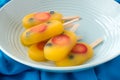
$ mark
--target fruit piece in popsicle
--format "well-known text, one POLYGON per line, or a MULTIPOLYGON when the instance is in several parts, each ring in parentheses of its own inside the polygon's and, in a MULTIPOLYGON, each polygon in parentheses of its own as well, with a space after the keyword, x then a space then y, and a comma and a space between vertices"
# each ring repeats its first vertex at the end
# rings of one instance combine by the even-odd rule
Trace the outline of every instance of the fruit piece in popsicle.
POLYGON ((49 21, 38 25, 34 27, 28 29, 23 32, 21 36, 21 41, 23 45, 27 46, 40 42, 44 41, 52 37, 60 34, 64 31, 64 27, 62 27, 70 24, 75 21, 79 20, 80 19, 75 19, 73 20, 72 20, 63 24, 59 21, 55 20, 49 21))
POLYGON ((71 53, 65 58, 61 60, 56 62, 55 64, 58 66, 74 66, 79 65, 84 63, 93 57, 93 52, 94 54, 93 48, 97 45, 103 41, 103 39, 99 38, 101 39, 96 40, 95 42, 90 45, 86 44, 88 43, 81 42, 77 43, 73 48, 71 51, 71 53))
POLYGON ((64 20, 68 20, 78 18, 78 16, 74 16, 68 17, 63 18, 62 14, 59 13, 54 11, 49 11, 51 12, 42 12, 32 13, 27 15, 23 18, 22 23, 25 28, 29 28, 37 25, 51 20, 57 20, 61 22, 64 20))
POLYGON ((41 42, 36 44, 31 45, 28 49, 28 54, 31 59, 38 62, 42 61, 46 61, 45 56, 44 58, 44 53, 43 48, 44 50, 44 45, 45 45, 47 41, 43 41, 45 42, 41 42))
POLYGON ((58 61, 66 57, 71 50, 74 45, 75 45, 77 41, 77 37, 74 32, 65 30, 63 33, 64 34, 58 35, 50 39, 47 43, 44 48, 44 54, 46 59, 53 61, 58 61))

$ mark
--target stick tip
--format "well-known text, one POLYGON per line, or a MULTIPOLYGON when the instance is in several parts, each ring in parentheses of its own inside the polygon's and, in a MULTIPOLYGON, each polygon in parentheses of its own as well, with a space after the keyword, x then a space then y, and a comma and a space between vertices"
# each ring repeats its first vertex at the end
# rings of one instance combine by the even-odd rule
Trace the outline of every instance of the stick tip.
POLYGON ((102 38, 98 38, 97 40, 90 44, 92 48, 96 47, 98 45, 103 42, 104 39, 102 38))

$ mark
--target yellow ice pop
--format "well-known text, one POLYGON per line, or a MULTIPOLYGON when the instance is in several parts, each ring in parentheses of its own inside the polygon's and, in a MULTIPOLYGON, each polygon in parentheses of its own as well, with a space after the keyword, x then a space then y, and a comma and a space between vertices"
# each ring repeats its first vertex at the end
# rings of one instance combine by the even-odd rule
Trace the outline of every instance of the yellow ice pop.
POLYGON ((63 20, 68 20, 72 19, 79 18, 79 16, 75 16, 65 17, 63 19, 63 15, 60 13, 54 11, 51 11, 47 12, 38 12, 29 14, 25 16, 22 20, 23 27, 28 28, 32 27, 45 22, 52 20, 57 20, 61 22, 65 21, 63 20))
POLYGON ((73 20, 72 20, 63 24, 59 21, 55 20, 49 21, 38 25, 34 27, 32 27, 24 31, 21 36, 21 41, 23 45, 28 46, 32 44, 33 44, 44 41, 52 37, 60 34, 64 31, 64 27, 62 27, 70 24, 75 21, 79 20, 80 19, 75 19, 73 20))
POLYGON ((94 52, 93 48, 97 45, 103 41, 103 39, 101 38, 95 41, 95 42, 90 45, 86 43, 82 42, 77 43, 73 48, 71 51, 70 55, 69 53, 67 57, 59 61, 55 62, 56 66, 73 66, 80 65, 91 59, 93 56, 94 52))
POLYGON ((54 36, 58 35, 62 33, 64 29, 62 23, 58 21, 54 20, 52 21, 50 21, 36 26, 28 29, 26 31, 25 29, 25 33, 24 31, 21 36, 21 40, 24 46, 25 45, 29 45, 44 41, 54 36))
MULTIPOLYGON (((34 44, 29 47, 28 48, 28 54, 31 59, 38 62, 42 61, 46 61, 45 56, 44 58, 44 53, 43 49, 45 45, 47 42, 48 41, 43 41, 45 42, 39 42, 41 43, 34 44)), ((72 25, 68 25, 70 26, 73 26, 74 27, 73 23, 72 25)), ((78 37, 78 39, 81 39, 81 37, 78 37)))
POLYGON ((45 45, 47 41, 43 41, 45 42, 41 42, 36 44, 31 45, 28 49, 28 54, 30 58, 31 59, 38 62, 42 61, 46 61, 45 56, 44 58, 44 53, 43 48, 44 50, 44 45, 45 45))
POLYGON ((47 43, 44 48, 44 54, 46 59, 53 61, 58 61, 64 58, 68 55, 72 48, 76 43, 77 41, 77 37, 74 32, 65 30, 63 33, 63 34, 58 35, 50 39, 47 43))

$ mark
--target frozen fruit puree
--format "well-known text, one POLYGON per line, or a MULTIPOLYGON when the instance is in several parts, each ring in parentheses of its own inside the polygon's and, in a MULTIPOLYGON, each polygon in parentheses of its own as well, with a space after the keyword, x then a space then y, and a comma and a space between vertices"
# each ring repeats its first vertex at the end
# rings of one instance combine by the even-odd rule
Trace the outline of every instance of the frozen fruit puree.
POLYGON ((22 44, 27 46, 30 45, 40 42, 44 41, 54 36, 61 34, 64 30, 63 24, 59 21, 55 20, 51 20, 53 21, 49 21, 38 25, 34 27, 28 29, 23 32, 21 36, 21 40, 22 44))
POLYGON ((46 44, 46 40, 45 42, 41 42, 30 46, 28 49, 28 54, 31 59, 38 62, 42 61, 46 61, 45 56, 44 58, 44 53, 43 48, 44 50, 44 45, 46 44))
POLYGON ((56 65, 59 66, 74 66, 79 65, 84 63, 93 57, 93 54, 94 52, 91 46, 86 43, 82 42, 80 42, 76 44, 71 51, 70 55, 69 53, 68 56, 61 60, 56 62, 56 65))
POLYGON ((58 35, 50 39, 47 43, 44 48, 44 54, 46 59, 53 61, 57 61, 61 60, 67 56, 73 47, 76 43, 77 41, 77 37, 74 32, 65 30, 63 33, 64 34, 58 35), (49 45, 50 44, 52 45, 49 45))
POLYGON ((53 20, 57 20, 62 22, 62 16, 63 18, 62 14, 54 11, 50 11, 48 12, 38 12, 29 14, 25 16, 24 17, 22 21, 23 27, 28 28, 32 27, 45 22, 53 20))
POLYGON ((94 42, 90 45, 86 43, 82 42, 77 42, 78 37, 79 38, 75 33, 79 25, 80 24, 73 24, 73 22, 80 20, 80 18, 79 16, 75 16, 63 17, 64 16, 60 13, 53 11, 49 11, 45 12, 37 12, 29 14, 23 17, 22 22, 23 27, 26 29, 21 35, 20 38, 21 42, 24 46, 28 47, 28 55, 31 60, 39 62, 44 61, 51 61, 55 62, 55 65, 58 66, 75 66, 80 65, 84 63, 93 57, 93 53, 94 53, 93 49, 102 39, 94 43, 94 42), (71 29, 67 29, 70 27, 72 27, 71 29))

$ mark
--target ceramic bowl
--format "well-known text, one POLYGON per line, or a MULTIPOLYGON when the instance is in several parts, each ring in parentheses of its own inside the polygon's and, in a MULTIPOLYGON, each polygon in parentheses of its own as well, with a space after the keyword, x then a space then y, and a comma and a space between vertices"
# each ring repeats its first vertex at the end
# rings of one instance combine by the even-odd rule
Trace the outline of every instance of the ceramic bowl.
POLYGON ((114 58, 119 55, 120 51, 120 30, 119 26, 118 21, 120 17, 120 5, 115 2, 113 1, 115 0, 96 0, 98 1, 90 0, 53 0, 55 1, 47 0, 29 0, 31 1, 25 0, 12 0, 0 9, 0 49, 7 55, 13 59, 21 63, 38 69, 45 70, 53 72, 66 72, 77 71, 86 69, 99 65, 108 61, 114 58), (37 62, 30 60, 27 54, 27 48, 22 45, 20 41, 20 36, 24 29, 21 22, 22 18, 27 14, 34 12, 37 12, 52 11, 50 10, 59 12, 66 16, 78 15, 83 19, 77 22, 78 24, 79 22, 80 26, 75 33, 78 35, 84 36, 83 37, 82 41, 83 41, 89 44, 96 40, 98 38, 103 38, 104 41, 94 49, 94 57, 90 60, 82 65, 65 67, 56 67, 53 63, 49 62, 37 62), (103 4, 106 3, 108 4, 103 4))

